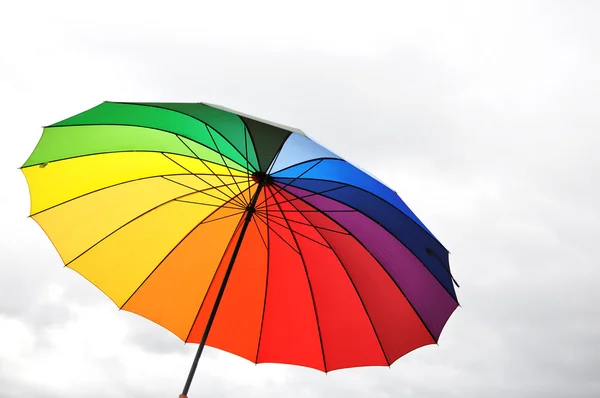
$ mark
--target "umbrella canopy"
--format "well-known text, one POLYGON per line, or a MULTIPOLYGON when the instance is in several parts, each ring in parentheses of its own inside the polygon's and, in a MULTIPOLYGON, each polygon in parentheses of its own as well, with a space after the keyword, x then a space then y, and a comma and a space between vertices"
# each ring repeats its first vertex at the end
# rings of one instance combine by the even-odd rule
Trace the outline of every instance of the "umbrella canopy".
POLYGON ((310 139, 303 132, 212 105, 193 103, 105 103, 45 128, 37 146, 22 168, 31 193, 31 217, 42 227, 65 263, 105 293, 121 309, 134 312, 164 327, 186 342, 201 342, 238 355, 256 363, 267 362, 294 364, 326 371, 349 367, 390 364, 413 349, 437 342, 445 322, 458 305, 446 250, 393 190, 310 139))

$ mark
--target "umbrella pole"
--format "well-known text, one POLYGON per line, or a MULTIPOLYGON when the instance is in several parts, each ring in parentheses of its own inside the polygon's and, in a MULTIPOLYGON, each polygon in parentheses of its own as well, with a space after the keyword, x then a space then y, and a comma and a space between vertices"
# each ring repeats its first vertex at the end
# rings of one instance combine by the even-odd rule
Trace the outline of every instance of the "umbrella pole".
POLYGON ((253 214, 256 210, 255 205, 268 177, 265 174, 260 180, 256 191, 246 211, 245 219, 241 229, 240 234, 235 246, 228 266, 225 273, 222 284, 217 295, 214 305, 198 348, 182 393, 178 398, 186 398, 194 376, 197 366, 205 345, 211 328, 233 267, 238 253, 241 247, 242 242, 247 229, 252 219, 253 214))

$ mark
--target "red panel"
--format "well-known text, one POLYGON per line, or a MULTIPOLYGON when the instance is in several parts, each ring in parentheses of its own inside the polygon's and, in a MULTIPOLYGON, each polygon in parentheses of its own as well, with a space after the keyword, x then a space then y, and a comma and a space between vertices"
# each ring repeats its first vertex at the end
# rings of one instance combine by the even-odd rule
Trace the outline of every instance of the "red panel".
MULTIPOLYGON (((402 293, 378 262, 373 257, 353 236, 326 231, 320 231, 335 251, 354 283, 367 309, 389 361, 393 362, 403 355, 421 346, 434 343, 433 339, 402 293)), ((328 217, 320 213, 306 213, 307 219, 325 224, 328 217)))
POLYGON ((267 273, 267 250, 261 234, 266 238, 266 224, 251 222, 247 230, 240 248, 208 339, 207 344, 243 357, 253 362, 256 360, 265 296, 267 273))
POLYGON ((273 217, 274 220, 287 226, 293 230, 298 235, 302 236, 320 243, 323 245, 328 246, 327 244, 319 232, 307 220, 294 205, 287 200, 281 193, 274 193, 274 197, 285 218, 286 219, 281 219, 278 217, 273 217))
POLYGON ((267 212, 270 219, 269 228, 290 246, 297 250, 296 244, 292 234, 285 221, 284 215, 280 210, 279 206, 275 201, 272 195, 274 191, 270 187, 266 187, 266 191, 269 191, 269 196, 265 203, 258 210, 262 220, 265 221, 267 212))
MULTIPOLYGON (((280 191, 279 195, 280 195, 291 205, 295 208, 298 213, 305 217, 315 213, 323 214, 305 201, 290 193, 284 189, 280 191)), ((320 231, 324 229, 334 231, 345 234, 349 234, 346 230, 328 217, 311 217, 308 221, 320 231)))
POLYGON ((362 303, 347 274, 332 250, 302 237, 297 237, 307 269, 315 299, 322 340, 325 351, 326 365, 328 371, 347 367, 377 365, 387 365, 387 362, 362 303))
POLYGON ((267 294, 262 333, 259 352, 258 361, 263 362, 290 363, 324 370, 323 359, 312 299, 304 268, 299 254, 274 233, 270 229, 269 236, 270 257, 269 261, 267 294))

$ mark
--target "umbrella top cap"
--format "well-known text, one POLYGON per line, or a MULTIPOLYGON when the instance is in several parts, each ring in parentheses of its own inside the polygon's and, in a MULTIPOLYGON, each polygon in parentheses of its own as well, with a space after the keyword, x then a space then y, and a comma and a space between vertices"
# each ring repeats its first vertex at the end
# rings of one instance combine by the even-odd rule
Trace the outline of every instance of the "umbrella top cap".
POLYGON ((253 172, 252 177, 253 181, 257 183, 261 183, 266 186, 266 185, 270 185, 273 183, 273 179, 268 173, 260 171, 259 171, 254 173, 253 172))

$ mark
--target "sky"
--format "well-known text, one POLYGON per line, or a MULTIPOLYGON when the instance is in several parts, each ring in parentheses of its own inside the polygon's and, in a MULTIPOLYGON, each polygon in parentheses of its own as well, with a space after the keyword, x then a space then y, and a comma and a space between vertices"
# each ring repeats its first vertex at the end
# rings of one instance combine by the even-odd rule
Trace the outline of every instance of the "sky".
POLYGON ((0 398, 176 397, 184 384, 195 350, 155 324, 117 308, 104 295, 63 264, 47 238, 29 215, 29 197, 25 180, 19 169, 38 142, 43 127, 106 101, 212 102, 297 128, 391 186, 451 252, 450 261, 462 306, 452 315, 437 344, 413 351, 388 368, 360 368, 324 373, 293 366, 253 363, 207 347, 188 396, 324 398, 387 397, 600 397, 600 298, 596 240, 600 233, 599 107, 600 103, 600 3, 593 1, 326 1, 279 2, 275 1, 106 1, 95 3, 57 0, 52 2, 27 0, 0 4, 0 106, 2 110, 0 177, 0 398))

